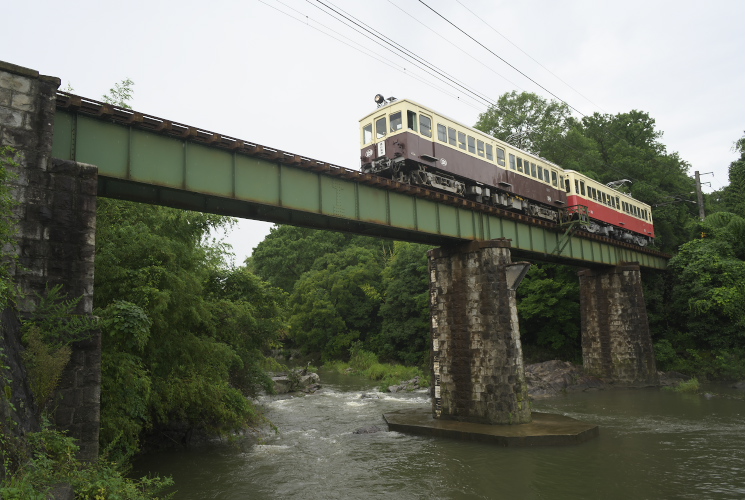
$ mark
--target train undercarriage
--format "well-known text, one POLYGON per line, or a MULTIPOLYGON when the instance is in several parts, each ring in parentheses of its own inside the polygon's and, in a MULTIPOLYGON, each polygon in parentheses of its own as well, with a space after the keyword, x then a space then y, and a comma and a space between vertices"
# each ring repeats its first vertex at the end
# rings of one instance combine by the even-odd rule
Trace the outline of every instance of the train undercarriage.
POLYGON ((361 171, 385 177, 402 183, 416 185, 461 196, 476 202, 507 209, 559 224, 567 224, 582 217, 581 230, 634 244, 643 247, 652 242, 652 239, 589 217, 585 209, 584 215, 567 207, 555 207, 541 204, 508 191, 493 186, 489 186, 467 179, 456 177, 449 173, 402 157, 392 159, 382 158, 362 165, 361 171))

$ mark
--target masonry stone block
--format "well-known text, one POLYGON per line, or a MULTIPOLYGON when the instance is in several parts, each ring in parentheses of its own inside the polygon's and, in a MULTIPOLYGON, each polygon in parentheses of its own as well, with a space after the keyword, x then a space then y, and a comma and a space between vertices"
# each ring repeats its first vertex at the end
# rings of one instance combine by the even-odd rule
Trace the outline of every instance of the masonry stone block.
POLYGON ((432 409, 434 418, 492 424, 514 424, 530 422, 531 418, 525 379, 516 310, 515 291, 508 288, 505 267, 511 264, 508 240, 498 240, 489 242, 476 242, 459 247, 435 249, 429 253, 430 273, 430 295, 432 322, 432 367, 435 383, 435 396, 432 409))
POLYGON ((655 385, 659 384, 643 294, 639 264, 629 263, 608 269, 588 269, 579 272, 583 365, 586 373, 609 379, 618 385, 639 386, 655 385))

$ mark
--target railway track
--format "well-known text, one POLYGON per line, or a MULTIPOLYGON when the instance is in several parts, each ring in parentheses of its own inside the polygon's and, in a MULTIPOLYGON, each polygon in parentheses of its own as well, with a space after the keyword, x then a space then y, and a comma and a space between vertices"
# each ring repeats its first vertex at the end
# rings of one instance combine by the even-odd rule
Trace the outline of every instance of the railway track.
MULTIPOLYGON (((500 218, 519 221, 526 224, 540 227, 556 232, 563 232, 564 228, 559 224, 518 213, 479 203, 449 194, 400 182, 336 165, 229 136, 98 101, 64 92, 58 91, 56 95, 56 105, 57 109, 78 113, 119 124, 167 136, 190 141, 247 156, 253 157, 352 181, 450 205, 466 208, 479 212, 495 215, 500 218)), ((584 231, 578 230, 576 234, 584 238, 665 258, 670 258, 669 254, 584 231)))

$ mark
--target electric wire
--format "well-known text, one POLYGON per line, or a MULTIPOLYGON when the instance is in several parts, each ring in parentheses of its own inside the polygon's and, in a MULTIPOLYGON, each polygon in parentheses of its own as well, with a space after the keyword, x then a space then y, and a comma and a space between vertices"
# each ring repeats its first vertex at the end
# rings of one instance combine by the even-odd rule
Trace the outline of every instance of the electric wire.
POLYGON ((493 31, 525 55, 551 75, 595 107, 605 112, 603 108, 595 103, 583 94, 561 78, 545 66, 500 32, 482 18, 459 0, 456 1, 488 28, 493 31))
POLYGON ((311 18, 305 14, 279 0, 277 2, 302 16, 302 19, 296 17, 291 14, 281 10, 263 0, 257 0, 261 3, 288 17, 309 27, 339 42, 410 77, 478 111, 482 109, 483 104, 478 105, 465 100, 443 88, 439 87, 392 61, 382 56, 372 53, 361 47, 361 45, 329 27, 311 18), (335 36, 317 27, 310 24, 310 20, 339 36, 335 36), (348 43, 338 37, 346 39, 351 43, 348 43), (356 47, 350 44, 358 45, 356 47))
POLYGON ((582 116, 587 116, 581 112, 540 84, 516 67, 480 42, 430 6, 422 0, 419 0, 419 2, 449 24, 486 50, 502 61, 516 71, 539 87, 563 103, 582 116))
POLYGON ((390 4, 408 16, 414 21, 418 23, 423 27, 432 32, 432 33, 448 43, 468 57, 472 59, 508 83, 523 91, 526 90, 516 83, 510 80, 496 71, 496 70, 455 43, 445 37, 428 26, 408 12, 398 5, 397 5, 391 0, 387 0, 390 4))
MULTIPOLYGON (((494 101, 484 96, 484 94, 474 90, 459 82, 453 77, 428 62, 386 36, 381 34, 361 21, 350 15, 346 15, 337 8, 330 6, 321 0, 314 0, 318 3, 357 26, 361 29, 366 30, 376 37, 411 59, 414 63, 419 62, 423 64, 436 73, 473 96, 482 101, 489 106, 494 105, 494 101)), ((312 0, 306 0, 310 3, 312 0)))

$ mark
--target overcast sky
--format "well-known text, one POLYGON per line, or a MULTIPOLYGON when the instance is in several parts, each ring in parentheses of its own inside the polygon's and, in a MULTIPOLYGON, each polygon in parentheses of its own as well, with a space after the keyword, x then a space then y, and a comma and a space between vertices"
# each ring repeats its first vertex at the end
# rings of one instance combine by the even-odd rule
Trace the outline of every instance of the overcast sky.
MULTIPOLYGON (((4 23, 0 33, 0 59, 59 77, 78 94, 98 100, 116 82, 128 77, 135 81, 133 107, 139 111, 350 168, 359 167, 358 120, 374 109, 374 94, 410 98, 471 126, 487 105, 462 88, 450 86, 346 26, 327 12, 332 8, 365 25, 357 31, 377 31, 492 103, 511 90, 534 92, 549 99, 560 98, 582 114, 644 111, 654 118, 669 152, 677 152, 695 171, 715 173, 703 177, 706 192, 726 186, 728 165, 737 157, 731 146, 745 132, 745 0, 672 1, 482 0, 310 0, 178 1, 12 1, 3 8, 4 23)), ((268 231, 269 223, 242 222, 228 237, 240 264, 268 231)))

